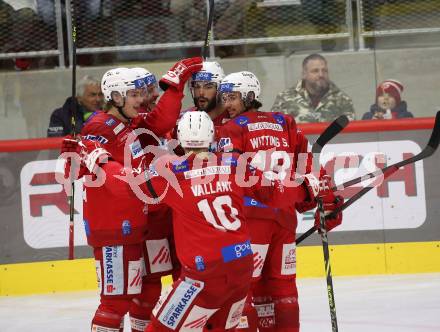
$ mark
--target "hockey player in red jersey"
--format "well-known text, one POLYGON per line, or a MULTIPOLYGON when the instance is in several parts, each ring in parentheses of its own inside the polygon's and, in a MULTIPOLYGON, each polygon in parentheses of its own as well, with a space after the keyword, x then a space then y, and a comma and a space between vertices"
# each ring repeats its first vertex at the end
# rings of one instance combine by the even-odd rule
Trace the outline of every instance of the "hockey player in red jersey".
MULTIPOLYGON (((80 141, 71 139, 68 152, 74 151, 80 155, 81 163, 79 170, 79 177, 84 177, 84 195, 83 216, 85 231, 88 243, 93 249, 96 271, 100 292, 100 303, 91 322, 91 331, 118 332, 123 330, 124 320, 124 315, 132 309, 134 300, 142 295, 142 278, 145 273, 144 252, 144 242, 147 237, 147 207, 145 203, 137 198, 127 182, 120 178, 127 171, 121 164, 113 160, 108 152, 102 148, 99 142, 87 140, 80 141)), ((132 331, 141 331, 135 325, 132 319, 132 331)))
MULTIPOLYGON (((299 195, 290 205, 280 209, 274 209, 260 202, 253 197, 244 197, 245 213, 251 233, 252 249, 254 253, 253 292, 253 303, 258 315, 258 331, 299 332, 299 316, 298 295, 296 285, 296 254, 295 237, 297 223, 295 208, 301 212, 314 208, 316 195, 324 196, 327 210, 332 211, 340 204, 331 191, 319 192, 316 186, 318 181, 313 174, 304 174, 310 171, 310 165, 300 165, 310 159, 307 153, 308 142, 296 125, 294 119, 284 114, 257 111, 262 105, 259 99, 261 89, 259 81, 253 73, 244 71, 228 75, 222 81, 219 89, 220 97, 231 120, 219 129, 219 147, 225 151, 234 151, 240 153, 250 152, 263 153, 264 159, 268 159, 269 168, 277 167, 283 170, 287 169, 291 171, 301 170, 303 195, 299 195)), ((248 330, 253 330, 252 315, 253 308, 247 304, 243 320, 248 320, 248 330)), ((334 227, 342 222, 341 212, 335 219, 328 221, 327 228, 334 227)), ((288 172, 289 178, 299 176, 288 172)), ((316 222, 320 217, 316 215, 316 222)))
MULTIPOLYGON (((172 274, 174 278, 177 278, 180 272, 180 264, 178 261, 175 249, 172 231, 172 214, 170 209, 164 205, 158 205, 150 210, 148 216, 149 238, 147 241, 157 241, 166 238, 169 245, 164 244, 155 256, 151 255, 152 262, 171 259, 172 265, 172 270, 155 273, 156 279, 148 276, 142 278, 145 284, 144 289, 153 289, 157 288, 158 282, 160 277, 166 274, 172 274)), ((158 97, 158 85, 154 75, 144 68, 137 67, 133 68, 137 73, 145 82, 145 91, 140 113, 148 113, 152 111, 156 105, 156 101, 158 97)), ((162 136, 157 137, 160 143, 159 147, 166 152, 170 149, 172 137, 170 131, 162 136)))
POLYGON ((237 159, 231 154, 214 154, 208 152, 208 148, 214 137, 214 125, 206 112, 186 112, 178 124, 178 139, 187 154, 183 157, 171 157, 167 160, 158 159, 155 169, 169 169, 174 175, 179 190, 170 187, 170 182, 159 176, 149 176, 151 197, 162 197, 161 202, 172 208, 174 233, 179 260, 182 264, 182 272, 180 277, 168 292, 163 295, 153 311, 152 321, 145 331, 182 331, 191 330, 232 331, 239 322, 249 287, 253 269, 253 261, 248 231, 243 215, 242 197, 246 191, 236 183, 237 159))
MULTIPOLYGON (((96 112, 89 119, 82 131, 84 139, 99 142, 112 156, 114 160, 128 167, 136 167, 146 160, 152 159, 152 154, 146 154, 143 148, 150 145, 159 145, 154 135, 160 136, 168 132, 173 128, 180 113, 183 91, 186 81, 192 73, 200 70, 202 63, 202 58, 192 58, 179 61, 163 76, 159 83, 165 92, 151 112, 139 115, 146 85, 145 80, 136 70, 125 68, 115 68, 105 73, 102 79, 101 85, 104 96, 111 107, 107 112, 96 112), (136 135, 134 131, 139 128, 149 130, 152 134, 136 135)), ((142 293, 134 299, 130 308, 130 318, 133 331, 143 331, 148 322, 151 310, 160 294, 161 288, 160 275, 169 274, 172 269, 169 244, 163 229, 152 229, 150 224, 148 231, 148 238, 144 242, 147 248, 145 255, 146 275, 143 282, 146 287, 142 287, 142 293)), ((104 322, 100 326, 104 332, 107 327, 111 332, 114 325, 109 326, 104 322)), ((99 311, 95 316, 97 320, 108 313, 99 311)), ((118 313, 122 321, 125 312, 123 307, 118 313)))

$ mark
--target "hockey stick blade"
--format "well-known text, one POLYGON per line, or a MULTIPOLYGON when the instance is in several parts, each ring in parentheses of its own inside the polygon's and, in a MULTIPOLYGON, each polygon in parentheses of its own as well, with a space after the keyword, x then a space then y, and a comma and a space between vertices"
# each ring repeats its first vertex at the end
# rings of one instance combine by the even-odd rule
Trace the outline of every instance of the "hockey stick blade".
MULTIPOLYGON (((440 143, 440 110, 436 115, 434 127, 427 145, 420 153, 412 157, 379 170, 349 181, 337 186, 333 187, 332 190, 340 190, 350 186, 356 184, 383 174, 384 179, 390 176, 397 171, 401 167, 413 163, 431 156, 437 149, 440 143)), ((363 196, 375 186, 371 185, 363 188, 349 199, 342 205, 328 216, 328 218, 334 218, 339 211, 343 211, 363 196)), ((296 241, 296 246, 316 231, 314 226, 301 235, 296 241)))
POLYGON ((313 144, 311 152, 314 153, 320 153, 322 150, 325 144, 326 144, 332 139, 341 131, 346 127, 349 122, 349 120, 346 115, 342 115, 332 122, 324 131, 318 138, 314 144, 313 144))
POLYGON ((203 59, 205 60, 208 58, 209 48, 211 38, 212 30, 213 17, 214 9, 214 0, 210 0, 209 3, 209 9, 207 25, 203 48, 202 53, 203 59))
POLYGON ((378 176, 390 170, 395 168, 399 168, 406 165, 428 157, 432 155, 437 149, 439 145, 440 141, 440 110, 436 115, 434 126, 431 136, 426 147, 418 154, 412 157, 381 169, 372 172, 338 185, 332 188, 333 191, 343 189, 364 181, 378 176))

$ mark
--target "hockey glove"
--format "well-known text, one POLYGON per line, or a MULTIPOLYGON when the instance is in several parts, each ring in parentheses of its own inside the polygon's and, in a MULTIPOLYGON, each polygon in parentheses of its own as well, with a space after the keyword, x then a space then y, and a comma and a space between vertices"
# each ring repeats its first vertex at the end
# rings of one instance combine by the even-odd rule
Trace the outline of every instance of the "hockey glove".
MULTIPOLYGON (((65 159, 66 161, 64 168, 64 176, 66 179, 70 177, 70 173, 72 169, 78 170, 80 166, 79 149, 79 140, 74 138, 70 135, 68 135, 62 140, 60 152, 61 153, 60 157, 65 159)), ((78 174, 74 180, 82 176, 84 174, 78 174)))
POLYGON ((94 174, 96 170, 96 166, 107 161, 110 153, 101 147, 101 146, 98 142, 87 140, 80 140, 74 139, 69 135, 62 141, 61 150, 61 154, 66 153, 71 154, 66 159, 64 174, 65 178, 69 178, 72 165, 74 169, 78 170, 75 179, 78 179, 87 174, 94 174), (71 153, 75 154, 73 157, 71 153))
POLYGON ((161 80, 159 81, 159 85, 161 89, 165 91, 171 86, 175 87, 178 91, 183 91, 185 83, 192 74, 201 70, 202 69, 203 59, 200 57, 194 57, 181 60, 174 65, 166 74, 162 76, 161 80))
POLYGON ((319 180, 312 174, 307 174, 302 177, 303 183, 306 189, 308 195, 308 199, 302 202, 296 203, 296 208, 298 212, 302 213, 309 210, 313 209, 317 206, 316 199, 318 197, 324 197, 328 195, 334 196, 333 192, 330 190, 331 186, 331 177, 328 175, 321 175, 319 180))
POLYGON ((297 211, 301 213, 314 209, 316 206, 316 198, 319 194, 321 186, 323 187, 325 186, 325 182, 321 185, 320 182, 323 181, 327 181, 327 177, 323 177, 323 179, 319 180, 312 174, 307 174, 302 177, 303 185, 306 188, 308 199, 302 202, 297 202, 295 205, 297 211))
MULTIPOLYGON (((323 196, 323 206, 325 213, 326 218, 325 225, 327 232, 331 231, 334 228, 342 223, 342 211, 336 214, 335 218, 328 218, 327 216, 332 213, 335 209, 339 208, 344 202, 343 196, 335 196, 332 192, 331 195, 323 196)), ((319 209, 315 213, 315 221, 314 226, 315 224, 316 229, 320 230, 320 218, 319 209)))
POLYGON ((78 152, 78 140, 74 138, 70 135, 67 135, 63 140, 61 144, 61 154, 65 153, 66 152, 78 152))

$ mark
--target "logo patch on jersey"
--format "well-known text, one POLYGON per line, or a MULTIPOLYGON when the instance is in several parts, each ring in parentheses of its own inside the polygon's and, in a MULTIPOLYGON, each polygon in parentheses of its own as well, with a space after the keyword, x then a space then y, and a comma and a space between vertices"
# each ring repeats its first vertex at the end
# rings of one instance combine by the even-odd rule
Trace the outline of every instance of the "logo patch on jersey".
POLYGON ((224 262, 226 263, 235 260, 252 254, 252 250, 251 245, 249 240, 242 243, 235 244, 228 246, 222 248, 221 250, 224 262))
POLYGON ((141 293, 142 283, 142 269, 141 265, 142 263, 141 259, 136 261, 129 261, 128 264, 128 273, 127 290, 127 294, 139 294, 141 293))
POLYGON ((187 171, 184 174, 185 179, 189 179, 194 178, 219 174, 220 175, 224 175, 231 174, 231 167, 229 166, 211 166, 203 168, 187 171))
POLYGON ((111 118, 106 121, 105 122, 106 125, 111 127, 112 126, 116 123, 116 120, 112 118, 111 118))
POLYGON ((230 137, 224 137, 220 138, 220 139, 218 143, 217 149, 220 151, 221 150, 226 146, 228 146, 232 144, 231 139, 230 137))
POLYGON ((83 222, 85 230, 86 235, 87 237, 90 236, 91 231, 90 230, 90 226, 87 220, 84 219, 83 222))
POLYGON ((281 270, 281 274, 284 275, 292 275, 296 273, 296 246, 295 241, 294 243, 288 244, 284 244, 283 247, 282 263, 281 270))
POLYGON ((102 144, 106 144, 108 141, 109 140, 104 137, 99 135, 93 135, 89 134, 84 137, 87 140, 96 141, 102 144))
POLYGON ((122 246, 106 246, 102 248, 103 258, 104 273, 103 284, 103 295, 119 295, 123 294, 124 289, 123 248, 122 246))
POLYGON ((206 269, 203 257, 201 256, 196 256, 194 260, 195 260, 196 269, 199 271, 204 271, 206 269))
POLYGON ((256 305, 254 306, 257 312, 261 326, 266 328, 270 328, 275 326, 275 318, 274 303, 266 303, 268 304, 264 304, 256 305))
POLYGON ((285 123, 285 119, 283 115, 279 114, 274 114, 273 116, 277 123, 281 125, 284 125, 285 123))
POLYGON ((251 123, 247 125, 248 127, 249 132, 263 130, 283 131, 283 127, 279 124, 277 122, 277 124, 269 122, 259 122, 255 123, 251 123))
POLYGON ((222 161, 221 161, 223 165, 227 165, 234 166, 236 167, 238 163, 237 159, 231 156, 222 156, 222 161))
POLYGON ((249 119, 245 116, 241 116, 237 117, 234 121, 240 126, 243 127, 247 125, 249 121, 249 119))
POLYGON ((185 172, 189 170, 189 165, 187 160, 182 161, 184 162, 178 161, 173 161, 172 164, 172 171, 175 173, 180 173, 185 172))
POLYGON ((208 72, 198 72, 192 75, 193 82, 194 81, 212 81, 212 73, 208 72))
POLYGON ((247 206, 261 208, 268 208, 268 206, 250 197, 246 196, 244 196, 244 206, 247 206))
POLYGON ((269 244, 251 244, 252 249, 253 253, 253 257, 254 269, 252 277, 255 278, 259 277, 261 275, 267 253, 269 246, 269 244))
POLYGON ((122 223, 122 233, 125 237, 126 236, 131 234, 131 225, 130 221, 126 220, 125 219, 122 223))
POLYGON ((243 299, 232 304, 226 323, 225 327, 227 330, 233 328, 239 324, 241 318, 245 303, 246 298, 243 299))
POLYGON ((168 240, 166 239, 152 240, 147 240, 146 242, 150 271, 152 273, 168 271, 172 271, 172 264, 169 246, 168 240))
POLYGON ((198 294, 203 290, 204 284, 200 282, 193 282, 185 280, 180 283, 175 289, 174 293, 172 295, 168 300, 161 313, 157 318, 159 321, 167 327, 173 330, 176 330, 182 318, 190 307, 192 303, 198 294))
POLYGON ((185 320, 182 324, 181 331, 202 331, 208 320, 215 312, 220 309, 209 309, 201 307, 194 305, 185 320))
POLYGON ((117 135, 125 128, 125 126, 122 122, 118 124, 113 130, 114 134, 117 135))
POLYGON ((144 155, 144 152, 141 145, 139 140, 137 140, 135 141, 129 145, 133 158, 134 159, 138 158, 139 157, 144 155))
POLYGON ((236 328, 237 329, 247 329, 249 328, 249 324, 248 320, 246 316, 241 316, 240 319, 239 323, 236 328))

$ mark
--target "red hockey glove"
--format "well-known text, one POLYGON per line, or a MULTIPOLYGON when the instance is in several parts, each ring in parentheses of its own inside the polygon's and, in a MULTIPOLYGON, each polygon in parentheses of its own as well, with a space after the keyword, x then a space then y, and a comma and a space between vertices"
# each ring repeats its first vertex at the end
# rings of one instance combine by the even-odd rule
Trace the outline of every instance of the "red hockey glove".
POLYGON ((169 86, 173 86, 178 90, 183 91, 185 83, 192 74, 201 70, 202 69, 203 59, 200 57, 194 57, 181 60, 174 65, 166 74, 162 76, 161 80, 159 81, 159 85, 162 90, 166 91, 169 86))
MULTIPOLYGON (((331 231, 334 228, 342 223, 342 211, 336 214, 335 218, 327 218, 328 215, 332 213, 335 209, 339 208, 344 202, 343 196, 334 196, 333 192, 329 191, 332 193, 323 197, 322 196, 323 202, 323 207, 325 212, 326 220, 325 224, 327 232, 331 231)), ((320 227, 320 218, 319 209, 315 213, 315 226, 319 231, 320 227)))
MULTIPOLYGON (((321 181, 312 174, 306 174, 303 178, 303 184, 305 187, 308 195, 308 199, 302 202, 297 202, 295 205, 297 211, 301 213, 314 209, 316 206, 316 198, 319 194, 321 185, 320 182, 323 181, 327 181, 326 177, 322 177, 321 181)), ((324 188, 325 183, 321 184, 324 188)))
MULTIPOLYGON (((64 168, 64 176, 66 179, 70 177, 70 173, 73 168, 77 170, 80 167, 79 162, 79 140, 74 138, 70 135, 67 135, 63 140, 61 144, 61 150, 60 148, 61 157, 67 159, 64 168), (67 155, 62 155, 66 153, 67 155)), ((74 180, 80 177, 78 174, 74 180)))
POLYGON ((83 174, 89 174, 96 175, 96 168, 100 165, 108 162, 108 158, 112 155, 106 150, 105 150, 99 142, 87 140, 84 140, 79 143, 80 147, 81 169, 83 170, 83 174))
POLYGON ((78 143, 79 141, 71 136, 72 135, 67 135, 63 140, 61 144, 61 154, 67 152, 78 152, 78 143))
POLYGON ((67 156, 64 172, 65 178, 69 178, 72 165, 75 170, 75 180, 80 178, 87 174, 94 174, 96 166, 103 162, 106 162, 111 153, 102 148, 98 142, 87 140, 81 140, 73 139, 72 136, 66 136, 66 138, 62 141, 61 154, 66 153, 72 154, 73 153, 77 155, 73 156, 67 156))

